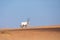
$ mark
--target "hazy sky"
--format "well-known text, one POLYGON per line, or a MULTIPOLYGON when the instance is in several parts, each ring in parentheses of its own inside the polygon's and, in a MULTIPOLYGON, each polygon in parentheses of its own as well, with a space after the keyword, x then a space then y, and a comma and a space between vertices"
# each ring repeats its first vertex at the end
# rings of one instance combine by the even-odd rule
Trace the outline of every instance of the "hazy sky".
POLYGON ((41 25, 39 26, 46 25, 53 25, 60 24, 60 0, 0 0, 0 28, 10 27, 11 28, 15 28, 19 27, 19 26, 22 21, 26 21, 28 17, 29 19, 30 17, 30 25, 34 26, 38 26, 41 25))

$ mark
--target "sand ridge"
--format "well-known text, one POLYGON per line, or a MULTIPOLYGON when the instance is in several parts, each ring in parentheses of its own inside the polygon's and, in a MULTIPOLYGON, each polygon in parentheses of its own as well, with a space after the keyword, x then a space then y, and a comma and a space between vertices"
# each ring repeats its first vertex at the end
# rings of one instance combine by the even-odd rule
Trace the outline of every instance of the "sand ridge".
POLYGON ((56 27, 52 26, 51 27, 49 26, 44 26, 46 27, 42 26, 44 27, 38 26, 36 27, 25 28, 21 29, 23 28, 10 29, 4 29, 0 30, 0 40, 60 40, 60 26, 54 26, 56 27))

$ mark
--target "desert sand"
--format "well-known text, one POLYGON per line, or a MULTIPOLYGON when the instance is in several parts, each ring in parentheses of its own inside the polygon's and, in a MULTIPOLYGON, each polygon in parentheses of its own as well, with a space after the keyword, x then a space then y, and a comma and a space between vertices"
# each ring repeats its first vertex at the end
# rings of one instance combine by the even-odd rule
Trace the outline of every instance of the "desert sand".
POLYGON ((25 28, 21 29, 23 28, 13 29, 4 29, 0 30, 0 40, 60 40, 60 26, 50 26, 52 27, 47 26, 43 27, 39 26, 37 27, 29 28, 25 28))

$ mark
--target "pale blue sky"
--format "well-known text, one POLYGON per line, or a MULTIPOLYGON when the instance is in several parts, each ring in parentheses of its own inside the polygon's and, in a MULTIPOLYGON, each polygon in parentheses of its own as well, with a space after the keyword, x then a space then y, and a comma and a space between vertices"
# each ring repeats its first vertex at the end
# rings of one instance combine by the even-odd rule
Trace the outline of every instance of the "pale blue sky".
POLYGON ((41 25, 39 26, 46 25, 55 25, 60 24, 60 0, 0 0, 0 28, 10 27, 11 28, 15 28, 19 27, 20 23, 20 22, 24 21, 28 18, 30 18, 30 25, 34 26, 38 26, 41 25))

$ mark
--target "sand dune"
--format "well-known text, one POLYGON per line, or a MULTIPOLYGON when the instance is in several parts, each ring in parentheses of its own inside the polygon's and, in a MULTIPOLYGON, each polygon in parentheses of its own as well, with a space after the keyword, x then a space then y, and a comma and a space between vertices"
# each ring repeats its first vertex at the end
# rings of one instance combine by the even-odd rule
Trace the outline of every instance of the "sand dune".
POLYGON ((23 28, 13 29, 8 29, 0 30, 0 40, 60 40, 60 26, 54 26, 56 27, 52 26, 51 27, 47 26, 43 27, 40 26, 36 26, 38 27, 29 28, 25 28, 21 29, 23 28))

